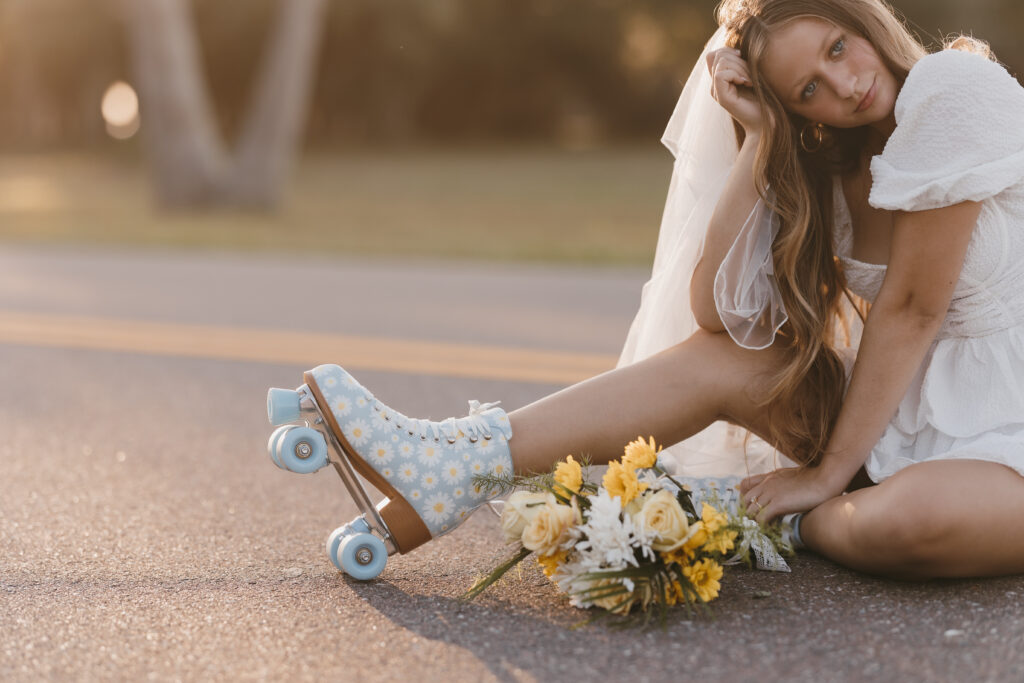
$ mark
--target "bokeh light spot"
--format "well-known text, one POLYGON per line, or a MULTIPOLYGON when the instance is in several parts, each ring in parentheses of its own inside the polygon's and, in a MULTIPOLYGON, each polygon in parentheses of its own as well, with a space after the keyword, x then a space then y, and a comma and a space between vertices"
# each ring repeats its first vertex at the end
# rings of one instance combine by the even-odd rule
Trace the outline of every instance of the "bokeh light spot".
POLYGON ((139 104, 138 97, 134 89, 127 83, 123 81, 116 81, 108 87, 102 99, 101 106, 101 113, 106 125, 107 133, 117 139, 126 139, 132 137, 140 128, 139 104))

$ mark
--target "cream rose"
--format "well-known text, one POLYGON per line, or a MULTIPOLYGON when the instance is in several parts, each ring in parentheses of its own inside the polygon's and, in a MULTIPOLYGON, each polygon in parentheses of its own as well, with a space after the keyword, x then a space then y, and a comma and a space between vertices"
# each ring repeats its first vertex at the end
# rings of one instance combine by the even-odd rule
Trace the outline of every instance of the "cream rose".
POLYGON ((521 541, 523 532, 527 526, 544 506, 550 494, 524 491, 517 491, 511 495, 506 502, 502 512, 501 525, 506 544, 521 541))
POLYGON ((657 533, 657 540, 650 545, 656 551, 664 552, 677 549, 689 538, 690 526, 686 515, 675 496, 669 490, 660 490, 649 497, 645 502, 640 512, 641 519, 645 527, 657 533))
POLYGON ((538 511, 522 533, 522 542, 524 547, 545 556, 557 552, 569 529, 573 527, 578 521, 577 510, 572 507, 558 504, 552 495, 544 506, 539 507, 538 511))

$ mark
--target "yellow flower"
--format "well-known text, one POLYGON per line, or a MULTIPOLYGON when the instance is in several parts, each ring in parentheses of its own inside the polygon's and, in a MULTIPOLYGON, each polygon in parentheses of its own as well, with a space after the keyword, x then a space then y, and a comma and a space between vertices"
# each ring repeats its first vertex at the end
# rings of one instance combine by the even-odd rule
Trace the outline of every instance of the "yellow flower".
POLYGON ((642 437, 638 437, 636 440, 628 444, 625 448, 623 460, 623 464, 633 469, 640 468, 650 468, 655 465, 657 458, 657 454, 660 448, 657 448, 653 437, 650 437, 649 443, 645 442, 642 437))
POLYGON ((601 483, 611 497, 619 496, 622 505, 626 505, 647 488, 647 485, 639 482, 634 470, 621 464, 617 461, 611 461, 601 483))
POLYGON ((581 465, 575 461, 570 454, 563 463, 559 463, 555 469, 554 478, 556 483, 575 493, 579 493, 582 485, 582 472, 581 465))
MULTIPOLYGON (((614 614, 623 615, 628 613, 637 599, 636 594, 628 592, 622 585, 621 580, 614 579, 598 579, 588 584, 587 589, 604 588, 612 592, 614 587, 621 587, 620 591, 594 599, 584 596, 584 599, 588 601, 593 605, 609 611, 614 614)), ((598 590, 597 595, 602 596, 602 591, 598 590)))
POLYGON ((548 493, 548 499, 545 505, 539 507, 537 513, 522 532, 522 545, 529 550, 535 551, 540 555, 552 555, 558 551, 560 544, 564 541, 569 529, 580 522, 579 511, 575 504, 575 497, 571 507, 566 505, 558 504, 553 496, 548 493))
POLYGON ((664 587, 664 592, 665 605, 672 606, 684 601, 684 595, 681 583, 677 580, 673 580, 671 584, 664 587))
POLYGON ((568 553, 565 549, 550 555, 542 555, 538 554, 536 557, 537 562, 542 568, 543 572, 547 577, 551 577, 557 570, 560 565, 564 563, 568 553))
POLYGON ((692 565, 683 567, 683 574, 689 581, 697 593, 702 602, 708 602, 717 597, 721 586, 719 581, 724 573, 722 567, 712 560, 705 559, 696 562, 692 565))
POLYGON ((726 515, 705 502, 702 508, 702 520, 707 531, 712 534, 717 531, 720 527, 727 525, 728 520, 726 515))
POLYGON ((738 535, 738 532, 734 530, 722 529, 710 537, 703 547, 705 551, 723 554, 734 548, 734 542, 738 535))

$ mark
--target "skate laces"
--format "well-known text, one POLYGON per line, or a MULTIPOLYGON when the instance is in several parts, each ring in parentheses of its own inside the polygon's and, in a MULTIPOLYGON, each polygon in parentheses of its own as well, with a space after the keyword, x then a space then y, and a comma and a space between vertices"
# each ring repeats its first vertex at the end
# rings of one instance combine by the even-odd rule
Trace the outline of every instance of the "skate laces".
POLYGON ((489 441, 493 436, 489 424, 483 414, 498 406, 501 401, 483 404, 475 400, 469 400, 470 409, 467 416, 459 418, 450 417, 440 421, 433 421, 426 419, 409 418, 396 413, 394 417, 401 420, 397 427, 406 429, 410 435, 417 435, 424 440, 428 438, 428 433, 432 434, 434 440, 438 441, 443 437, 450 443, 454 443, 460 435, 466 435, 471 442, 476 442, 481 436, 489 441))

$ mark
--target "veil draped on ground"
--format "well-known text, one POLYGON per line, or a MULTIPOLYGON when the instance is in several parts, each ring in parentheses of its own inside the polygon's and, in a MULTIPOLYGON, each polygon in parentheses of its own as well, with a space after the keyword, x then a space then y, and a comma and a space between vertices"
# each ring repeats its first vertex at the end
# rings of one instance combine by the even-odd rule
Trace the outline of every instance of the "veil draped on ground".
MULTIPOLYGON (((726 30, 720 27, 705 47, 685 85, 661 141, 676 158, 657 243, 652 275, 643 288, 640 307, 628 334, 618 365, 630 365, 683 341, 698 328, 690 304, 690 279, 702 251, 705 232, 739 151, 731 115, 711 97, 712 79, 706 65, 706 54, 725 45, 726 30)), ((786 313, 773 276, 771 244, 779 225, 762 199, 754 208, 716 274, 714 292, 719 315, 734 341, 745 348, 762 349, 771 344, 779 327, 786 322, 786 313)), ((667 450, 673 455, 680 476, 723 477, 767 471, 790 463, 763 442, 739 428, 720 422, 667 450)))

